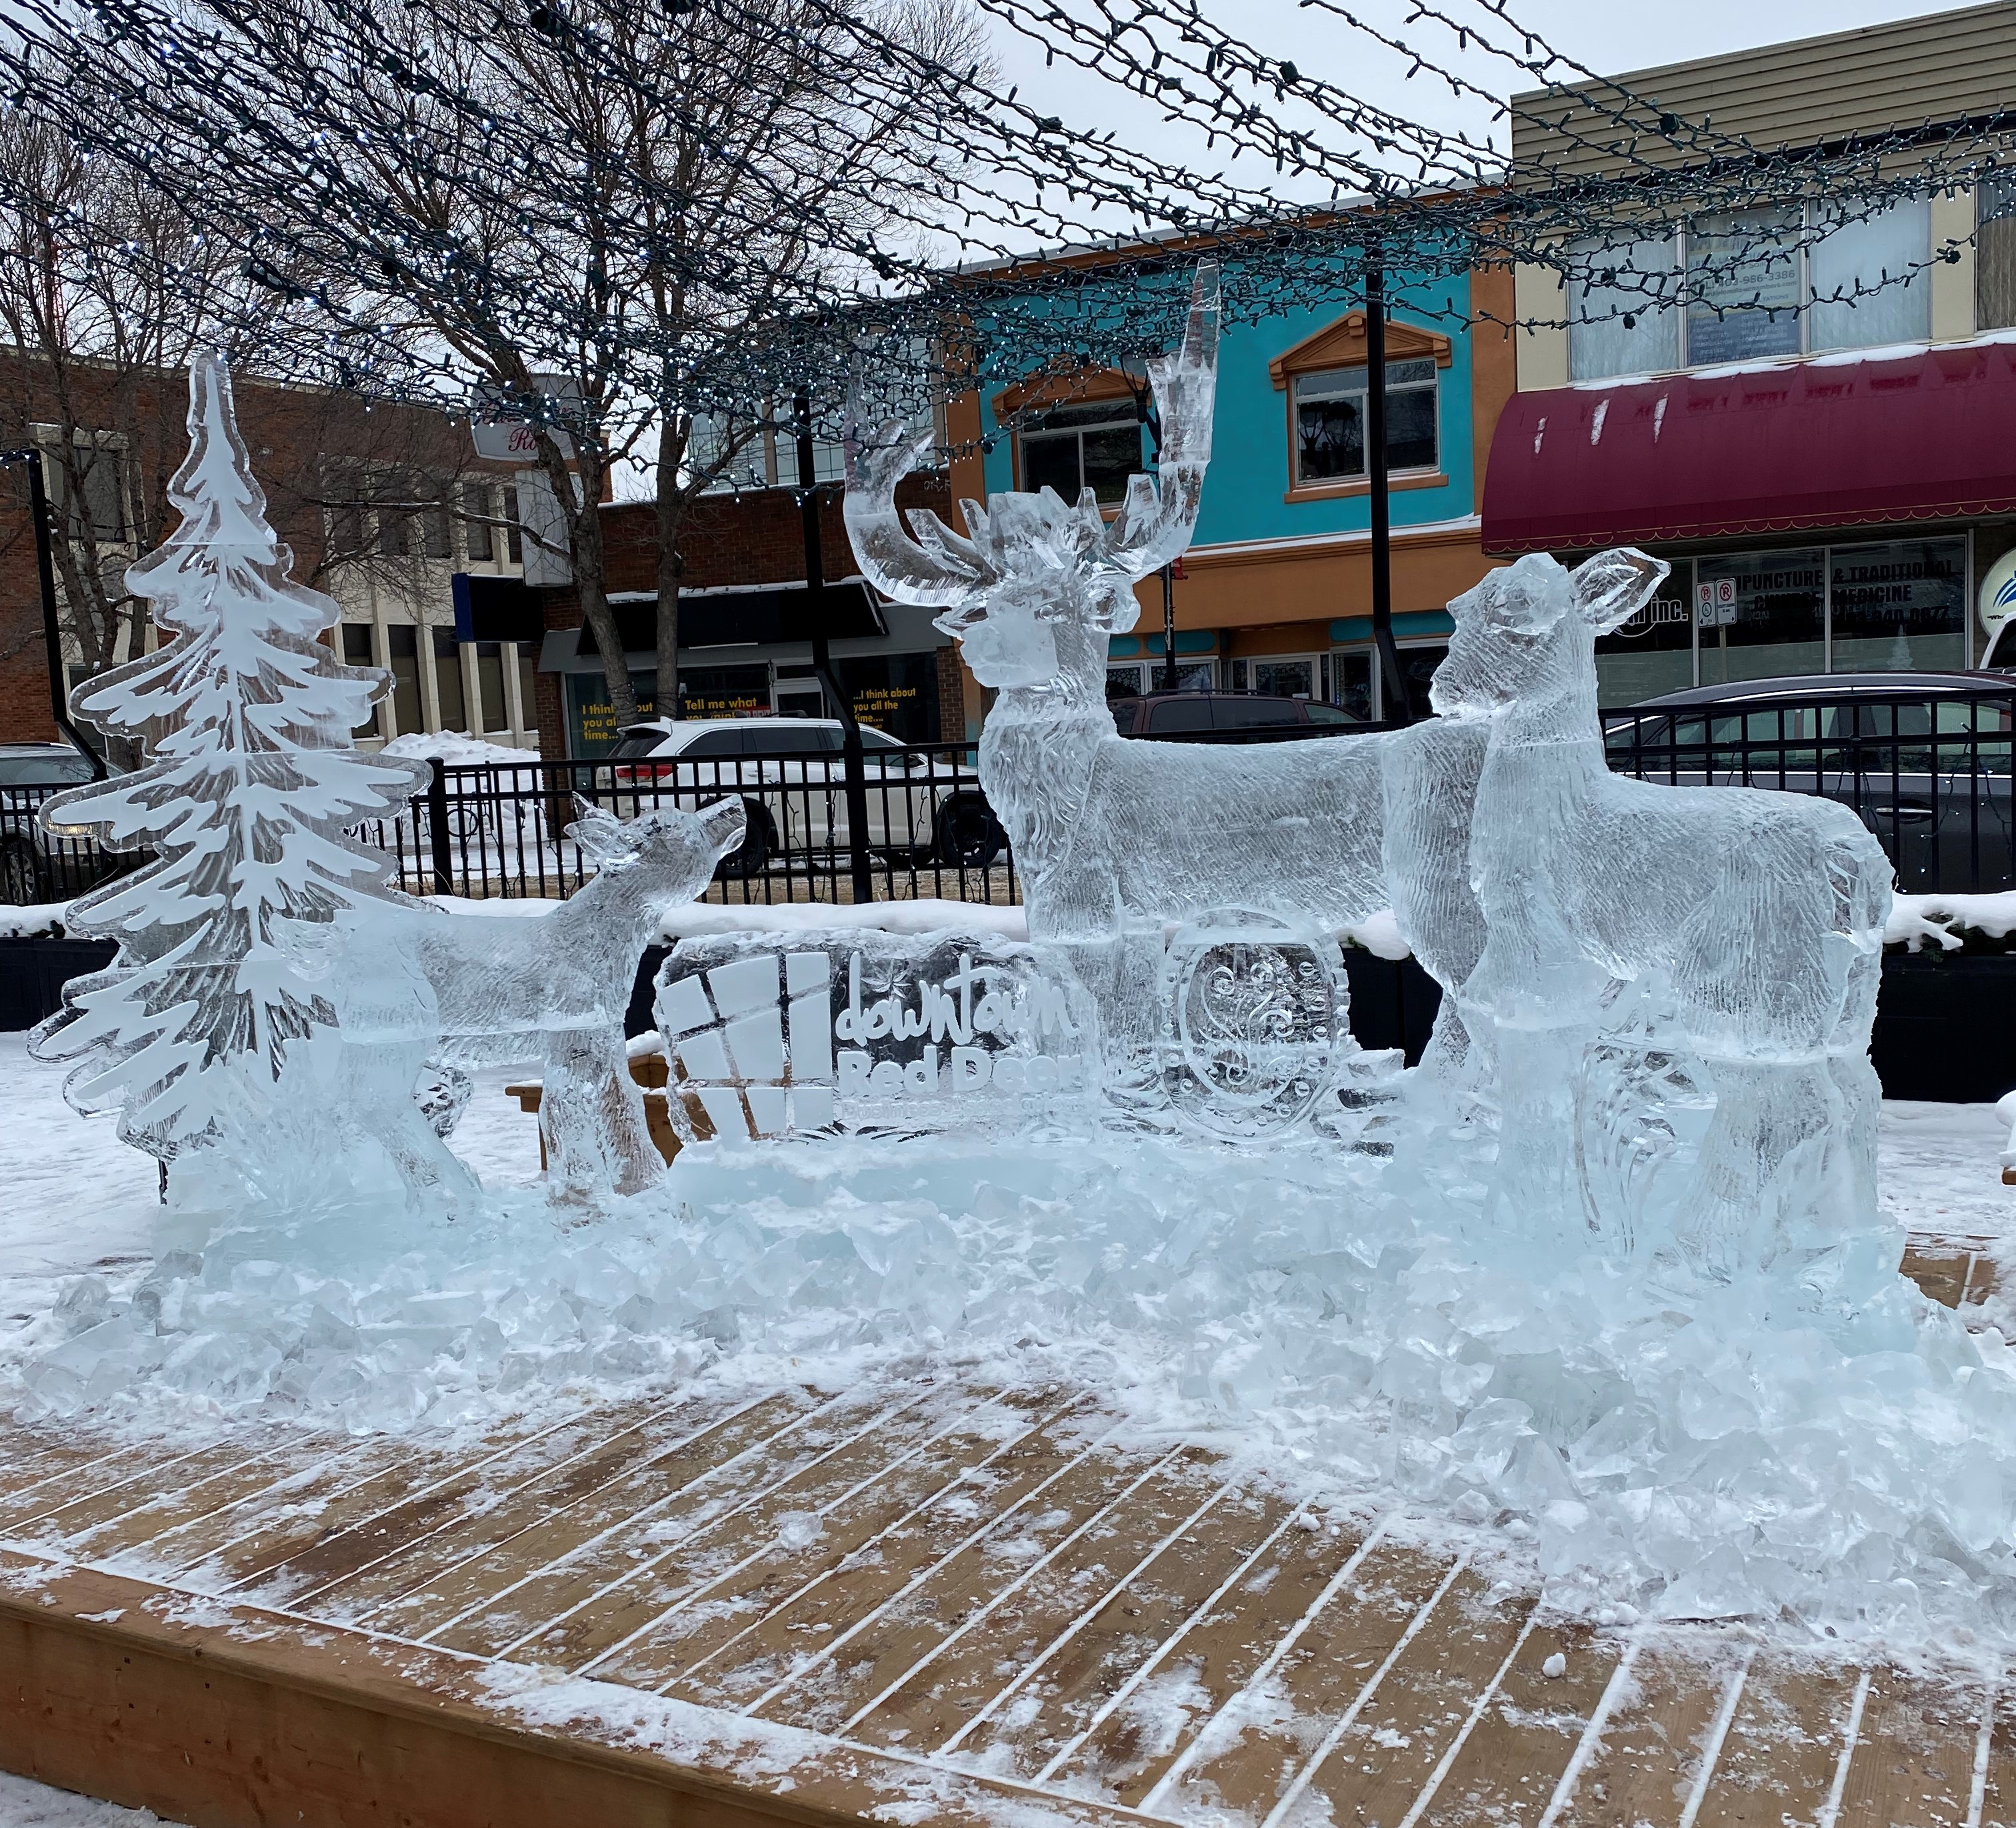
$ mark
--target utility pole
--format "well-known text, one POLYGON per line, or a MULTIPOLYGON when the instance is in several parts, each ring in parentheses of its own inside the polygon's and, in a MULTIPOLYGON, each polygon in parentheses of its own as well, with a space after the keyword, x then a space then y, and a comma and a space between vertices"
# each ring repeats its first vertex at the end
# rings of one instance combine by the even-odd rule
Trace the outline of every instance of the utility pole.
POLYGON ((1370 509, 1372 624, 1380 675, 1382 715, 1404 724, 1412 721, 1392 626, 1385 343, 1385 305, 1382 247, 1374 239, 1367 242, 1365 254, 1365 308, 1367 347, 1367 380, 1366 441, 1370 509))
POLYGON ((809 391, 801 387, 794 396, 797 461, 813 668, 843 725, 844 787, 852 895, 856 905, 873 899, 872 873, 867 844, 868 819, 863 743, 850 696, 842 691, 832 664, 824 596, 818 492, 809 391))

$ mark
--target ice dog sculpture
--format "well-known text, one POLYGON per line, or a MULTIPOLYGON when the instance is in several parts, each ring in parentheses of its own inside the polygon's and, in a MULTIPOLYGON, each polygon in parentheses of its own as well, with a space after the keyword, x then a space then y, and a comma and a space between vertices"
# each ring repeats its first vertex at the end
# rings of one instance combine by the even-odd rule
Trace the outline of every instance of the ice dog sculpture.
MULTIPOLYGON (((1787 1246, 1833 1241, 1874 1217, 1875 1077, 1867 1056, 1892 873, 1878 843, 1850 811, 1820 798, 1747 788, 1669 786, 1617 776, 1607 768, 1597 711, 1594 639, 1636 611, 1667 571, 1663 563, 1627 549, 1594 557, 1572 575, 1546 556, 1524 556, 1451 604, 1456 633, 1430 691, 1438 718, 1391 750, 1389 854, 1402 927, 1444 981, 1485 1063, 1501 1119, 1494 1207, 1499 1222, 1522 1229, 1587 1215, 1571 1178, 1586 1153, 1591 1068, 1600 1059, 1697 1063, 1715 1101, 1693 1181, 1645 1213, 1594 1212, 1607 1230, 1645 1225, 1698 1269, 1719 1277, 1768 1264, 1787 1246)), ((1659 1120, 1625 1098, 1624 1146, 1643 1149, 1659 1120)))
POLYGON ((513 911, 476 916, 449 914, 422 901, 373 909, 369 919, 344 931, 329 979, 344 1045, 347 1108, 388 1151, 409 1190, 459 1200, 473 1190, 466 1171, 445 1146, 409 1094, 424 1063, 431 1060, 469 1067, 538 1061, 545 1085, 538 1119, 556 1196, 575 1204, 638 1191, 657 1178, 664 1163, 648 1135, 641 1096, 628 1068, 623 1026, 639 959, 661 932, 666 912, 691 901, 706 887, 720 858, 742 843, 745 816, 740 801, 729 798, 695 813, 660 807, 626 822, 583 801, 569 833, 597 869, 592 880, 552 912, 513 911))
POLYGON ((1161 973, 1165 923, 1203 921, 1229 909, 1278 918, 1292 931, 1333 935, 1388 905, 1381 857, 1380 736, 1225 747, 1139 743, 1118 737, 1104 696, 1108 635, 1132 628, 1139 612, 1132 586, 1184 551, 1193 527, 1211 450, 1218 318, 1216 269, 1199 268, 1181 350, 1148 365, 1163 431, 1158 478, 1133 475, 1118 516, 1108 524, 1089 489, 1071 505, 1047 488, 961 504, 968 534, 957 535, 927 509, 913 513, 907 532, 893 491, 931 442, 898 426, 848 428, 845 521, 859 563, 878 590, 904 603, 945 606, 936 624, 959 639, 976 678, 999 691, 981 734, 979 768, 986 795, 1009 836, 1024 885, 1031 939, 1062 945, 1098 1006, 1110 1062, 1148 1043, 1166 1000, 1161 973))

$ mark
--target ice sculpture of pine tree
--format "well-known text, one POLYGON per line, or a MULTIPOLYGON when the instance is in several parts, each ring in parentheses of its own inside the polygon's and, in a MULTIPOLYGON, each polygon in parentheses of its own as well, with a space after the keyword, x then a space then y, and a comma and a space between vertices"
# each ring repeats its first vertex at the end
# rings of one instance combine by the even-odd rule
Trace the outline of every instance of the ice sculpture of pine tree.
POLYGON ((204 354, 190 371, 189 452, 168 488, 181 521, 168 540, 127 572, 167 640, 154 652, 103 674, 77 692, 73 710, 100 729, 138 740, 146 766, 52 797, 42 815, 52 834, 95 837, 115 850, 152 849, 155 862, 77 900, 66 918, 71 931, 115 939, 121 948, 111 968, 67 986, 64 1007, 37 1029, 31 1046, 39 1058, 79 1060, 64 1089, 80 1111, 119 1110, 124 1139, 167 1160, 250 1114, 239 1110, 335 1031, 337 1017, 313 963, 313 927, 387 898, 388 857, 344 837, 361 820, 399 808, 418 786, 418 770, 358 752, 351 735, 389 682, 380 670, 345 668, 319 637, 337 623, 337 604, 293 580, 291 551, 276 539, 235 422, 229 374, 221 355, 204 354))

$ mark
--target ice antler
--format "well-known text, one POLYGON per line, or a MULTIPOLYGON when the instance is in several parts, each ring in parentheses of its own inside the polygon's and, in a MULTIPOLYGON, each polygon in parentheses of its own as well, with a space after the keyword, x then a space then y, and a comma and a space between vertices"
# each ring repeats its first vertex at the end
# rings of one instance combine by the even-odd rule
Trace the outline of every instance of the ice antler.
POLYGON ((974 542, 956 534, 929 509, 911 511, 909 532, 894 499, 895 487, 934 443, 934 435, 891 420, 873 432, 861 424, 859 399, 851 400, 844 433, 846 482, 843 513, 850 541, 866 577, 879 591, 895 601, 921 606, 964 609, 979 603, 999 577, 974 542))
POLYGON ((1197 518, 1204 478, 1211 455, 1220 301, 1219 268, 1208 261, 1197 268, 1183 340, 1178 351, 1150 360, 1147 370, 1157 407, 1161 437, 1157 482, 1139 473, 1130 478, 1123 507, 1106 534, 1102 556, 1103 567, 1133 578, 1144 577, 1180 556, 1186 548, 1197 518))

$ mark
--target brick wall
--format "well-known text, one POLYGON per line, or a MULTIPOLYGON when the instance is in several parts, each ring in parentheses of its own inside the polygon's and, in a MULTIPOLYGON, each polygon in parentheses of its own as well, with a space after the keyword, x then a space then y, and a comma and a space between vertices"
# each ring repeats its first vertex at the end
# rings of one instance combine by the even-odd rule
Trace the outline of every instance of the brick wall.
MULTIPOLYGON (((282 386, 242 374, 234 376, 234 402, 254 474, 267 495, 269 520, 294 552, 296 578, 326 588, 329 563, 324 506, 330 459, 355 466, 358 475, 412 470, 452 484, 477 475, 509 477, 513 466, 486 464, 472 456, 466 429, 423 408, 380 405, 369 411, 356 397, 282 386)), ((81 430, 117 434, 123 441, 128 511, 140 530, 142 547, 155 543, 171 523, 166 484, 186 452, 187 376, 183 372, 122 376, 99 365, 75 364, 66 374, 67 408, 47 366, 13 351, 0 350, 0 448, 33 443, 31 427, 72 423, 81 430)), ((0 473, 0 742, 49 740, 57 734, 50 709, 41 600, 25 470, 17 465, 0 473)))

